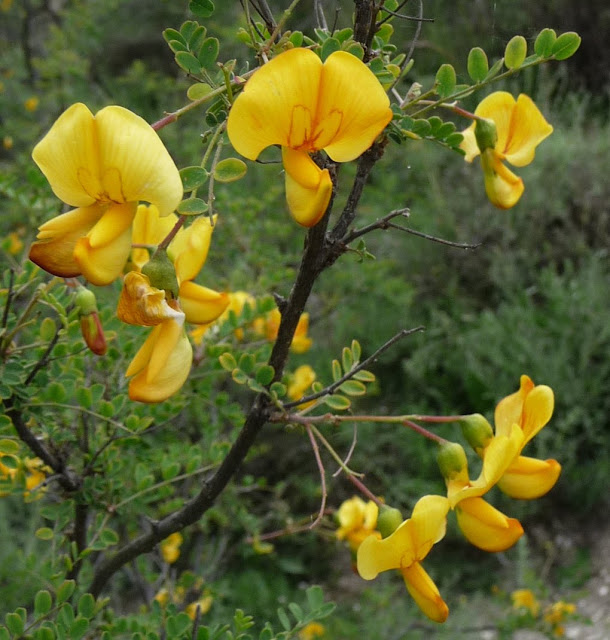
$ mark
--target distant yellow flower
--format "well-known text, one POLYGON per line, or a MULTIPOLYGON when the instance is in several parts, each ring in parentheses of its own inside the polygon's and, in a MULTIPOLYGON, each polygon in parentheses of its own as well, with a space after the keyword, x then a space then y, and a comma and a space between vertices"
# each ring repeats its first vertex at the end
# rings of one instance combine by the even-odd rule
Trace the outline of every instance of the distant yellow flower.
POLYGON ((525 609, 529 611, 534 618, 536 618, 540 611, 540 604, 533 592, 529 589, 520 589, 512 592, 511 597, 513 604, 513 608, 518 610, 521 609, 525 609))
POLYGON ((534 159, 536 146, 552 133, 553 129, 531 99, 526 94, 520 94, 516 101, 509 92, 497 91, 486 97, 475 110, 475 115, 492 122, 495 126, 496 138, 493 140, 493 129, 486 128, 484 123, 480 124, 475 121, 469 128, 462 132, 464 137, 461 147, 466 153, 465 160, 470 163, 480 153, 484 177, 486 192, 492 204, 503 209, 511 208, 518 202, 524 190, 523 181, 503 164, 504 160, 517 167, 527 166, 534 159))
POLYGON ((361 543, 368 537, 372 535, 381 540, 381 534, 376 530, 379 511, 377 504, 372 501, 364 502, 359 496, 355 496, 342 503, 336 513, 336 519, 339 525, 335 533, 338 540, 347 540, 351 550, 356 552, 361 543))
MULTIPOLYGON (((307 335, 309 326, 309 314, 306 312, 300 316, 290 348, 295 353, 301 354, 307 352, 310 348, 312 344, 312 339, 307 335)), ((258 322, 254 325, 258 327, 259 332, 264 334, 267 340, 274 341, 277 337, 281 320, 281 313, 276 307, 258 322)))
POLYGON ((169 600, 169 591, 165 588, 161 588, 154 597, 153 600, 157 601, 162 608, 163 608, 168 604, 169 600))
POLYGON ((210 609, 212 605, 213 601, 213 597, 210 595, 205 595, 196 601, 191 603, 185 608, 185 612, 191 620, 195 620, 198 606, 199 608, 199 616, 206 614, 210 609))
MULTIPOLYGON (((246 304, 254 309, 256 303, 255 298, 249 293, 243 291, 227 292, 228 304, 222 314, 215 320, 211 322, 199 325, 191 331, 191 336, 195 344, 200 344, 208 330, 214 326, 219 327, 228 319, 231 312, 235 314, 236 318, 240 316, 246 304)), ((234 332, 235 336, 239 341, 243 340, 244 332, 242 328, 237 328, 234 332)))
POLYGON ((313 640, 316 638, 322 638, 325 634, 325 627, 321 624, 317 622, 311 622, 306 625, 298 634, 299 640, 313 640))
POLYGON ((418 606, 428 618, 436 622, 444 622, 447 618, 449 611, 435 584, 423 568, 421 562, 429 553, 433 545, 444 537, 446 529, 446 516, 449 509, 449 501, 444 496, 426 495, 415 504, 411 518, 405 521, 389 536, 383 539, 370 535, 360 544, 357 554, 357 568, 360 575, 366 580, 372 580, 381 572, 392 569, 400 570, 408 590, 418 606))
POLYGON ((23 462, 25 473, 25 486, 24 497, 29 501, 41 498, 47 489, 43 484, 47 477, 52 471, 49 467, 45 465, 41 459, 37 458, 25 458, 23 462))
POLYGON ((334 52, 323 63, 313 51, 301 47, 284 52, 257 70, 249 80, 233 105, 228 118, 227 131, 230 140, 237 151, 250 160, 256 160, 263 149, 272 145, 281 145, 285 174, 287 202, 293 218, 301 225, 311 227, 321 219, 328 205, 333 187, 329 171, 320 169, 308 154, 324 149, 334 162, 349 162, 367 150, 392 118, 388 97, 374 74, 355 56, 343 51, 334 52))
POLYGON ((13 146, 14 142, 13 141, 13 137, 7 135, 3 137, 2 145, 5 150, 10 150, 13 146))
POLYGON ((131 249, 132 224, 140 200, 155 204, 161 216, 169 215, 181 200, 183 189, 177 168, 155 131, 139 116, 119 106, 107 106, 94 116, 84 104, 78 103, 68 108, 58 119, 47 134, 35 147, 32 157, 49 181, 54 192, 61 200, 76 208, 43 224, 30 251, 30 259, 51 274, 63 277, 83 276, 93 284, 105 286, 121 274, 131 249))
POLYGON ((316 378, 316 373, 310 365, 302 365, 296 369, 292 376, 292 378, 287 390, 287 394, 290 399, 294 401, 299 400, 310 388, 316 378))
POLYGON ((39 105, 39 98, 35 96, 28 98, 24 103, 24 108, 29 112, 35 112, 39 105))
POLYGON ((161 554, 165 562, 172 564, 176 562, 180 555, 180 547, 183 542, 183 537, 179 532, 175 532, 162 541, 160 545, 161 554))
POLYGON ((15 255, 19 253, 23 248, 23 242, 19 236, 18 232, 10 232, 9 235, 10 243, 8 251, 11 255, 15 255))
POLYGON ((568 618, 576 613, 576 605, 572 603, 567 603, 563 601, 558 601, 545 609, 543 616, 544 621, 551 626, 552 631, 555 636, 560 637, 564 636, 565 630, 562 623, 568 618))

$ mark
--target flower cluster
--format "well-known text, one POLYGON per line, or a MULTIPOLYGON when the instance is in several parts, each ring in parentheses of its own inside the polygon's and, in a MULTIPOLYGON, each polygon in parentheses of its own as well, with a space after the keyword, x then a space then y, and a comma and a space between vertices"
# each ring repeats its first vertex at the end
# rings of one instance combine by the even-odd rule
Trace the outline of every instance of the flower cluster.
POLYGON ((23 490, 23 495, 27 502, 42 497, 45 490, 44 483, 51 469, 44 464, 39 458, 32 458, 26 457, 22 459, 14 455, 3 455, 0 459, 0 482, 11 489, 9 490, 0 490, 0 497, 8 496, 15 489, 23 490))

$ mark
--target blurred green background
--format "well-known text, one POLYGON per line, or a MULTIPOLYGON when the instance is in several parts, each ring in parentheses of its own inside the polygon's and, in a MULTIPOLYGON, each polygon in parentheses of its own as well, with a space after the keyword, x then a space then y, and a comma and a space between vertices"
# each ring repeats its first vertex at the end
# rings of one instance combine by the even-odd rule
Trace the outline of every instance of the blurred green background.
MULTIPOLYGON (((424 25, 414 51, 415 65, 401 89, 413 82, 429 83, 441 62, 451 62, 464 77, 468 49, 481 45, 495 61, 512 35, 521 34, 531 41, 542 27, 578 31, 584 40, 574 59, 534 69, 495 89, 529 93, 556 130, 538 149, 535 163, 519 171, 526 184, 525 194, 513 211, 497 211, 486 201, 480 170, 439 146, 417 141, 389 148, 367 187, 357 222, 360 227, 396 208, 409 207, 411 228, 456 242, 481 243, 480 248, 467 252, 393 230, 379 231, 366 237, 367 248, 377 259, 363 262, 348 253, 317 283, 309 308, 314 348, 290 364, 312 363, 322 381, 330 382, 330 362, 354 337, 362 343, 365 357, 400 329, 423 324, 427 331, 402 341, 374 366, 379 389, 356 407, 364 412, 455 414, 481 412, 491 419, 496 401, 516 389, 522 372, 555 390, 556 408, 552 422, 529 446, 527 455, 560 459, 564 470, 553 492, 532 504, 497 499, 497 506, 522 521, 530 535, 517 548, 497 557, 469 548, 456 530, 450 531, 431 570, 456 615, 437 637, 457 638, 471 620, 471 607, 502 607, 501 597, 489 604, 490 588, 501 583, 502 593, 526 585, 559 592, 580 587, 590 574, 586 544, 560 554, 558 536, 598 526, 608 502, 610 443, 610 313, 608 248, 610 239, 610 128, 608 114, 610 10, 599 0, 587 4, 597 19, 584 21, 575 3, 496 0, 423 0, 424 15, 435 20, 424 25), (544 566, 542 584, 533 576, 544 566)), ((60 209, 30 157, 31 149, 65 107, 82 100, 94 111, 110 103, 128 107, 152 122, 185 103, 188 83, 160 33, 191 18, 186 2, 129 0, 3 1, 0 6, 0 236, 15 234, 27 247, 38 225, 60 209)), ((216 601, 209 615, 220 619, 237 606, 265 617, 307 582, 320 582, 339 603, 339 613, 327 624, 329 637, 401 638, 398 628, 410 628, 410 637, 430 637, 428 627, 408 626, 417 618, 396 576, 385 576, 366 588, 351 572, 348 552, 332 541, 332 530, 278 539, 274 554, 257 556, 243 542, 243 518, 267 519, 269 530, 317 511, 320 483, 307 441, 296 434, 266 429, 259 450, 243 470, 244 478, 263 479, 270 491, 245 499, 229 491, 207 531, 212 532, 218 557, 213 576, 216 601)), ((256 295, 289 293, 302 246, 304 232, 288 219, 278 166, 253 167, 237 189, 228 184, 216 193, 220 221, 205 270, 205 283, 219 290, 245 289, 256 295)), ((360 427, 352 467, 366 471, 368 486, 407 513, 421 494, 442 490, 432 448, 409 432, 366 424, 360 427)), ((0 500, 0 614, 19 604, 14 575, 25 581, 42 549, 24 543, 37 524, 37 504, 24 506, 0 500)), ((204 115, 195 110, 160 133, 179 166, 199 163, 204 115)), ((249 55, 234 37, 243 20, 240 2, 221 2, 206 27, 222 41, 221 60, 249 55)), ((352 8, 348 1, 324 3, 329 22, 347 27, 352 8)), ((330 504, 336 508, 353 490, 341 477, 331 480, 330 504)), ((312 29, 311 4, 304 0, 294 15, 294 27, 312 29)), ((416 28, 414 21, 398 25, 394 44, 407 49, 416 28)), ((328 431, 339 451, 348 449, 353 434, 328 431)), ((9 254, 5 241, 4 268, 21 256, 9 254)), ((289 2, 270 2, 277 14, 289 2)), ((201 538, 189 552, 203 554, 201 538)), ((139 595, 128 609, 134 610, 144 601, 139 595)), ((454 427, 448 426, 439 433, 456 436, 454 427)), ((416 13, 417 3, 407 3, 408 13, 416 13)), ((465 106, 475 108, 478 95, 465 106)))

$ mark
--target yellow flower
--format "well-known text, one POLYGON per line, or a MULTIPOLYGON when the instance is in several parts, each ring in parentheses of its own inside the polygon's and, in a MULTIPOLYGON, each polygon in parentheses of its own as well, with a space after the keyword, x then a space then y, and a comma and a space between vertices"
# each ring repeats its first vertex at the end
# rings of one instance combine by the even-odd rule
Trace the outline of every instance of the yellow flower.
POLYGON ((549 124, 531 99, 526 94, 520 94, 516 102, 510 93, 499 91, 489 95, 480 103, 475 111, 475 116, 494 122, 497 138, 481 141, 481 131, 485 128, 485 124, 480 125, 475 121, 469 128, 462 132, 464 137, 461 147, 466 153, 466 161, 471 162, 480 153, 484 177, 486 192, 492 204, 503 209, 511 208, 518 202, 524 190, 523 181, 503 164, 504 160, 517 167, 527 166, 534 159, 536 146, 552 133, 553 127, 549 124), (476 132, 480 135, 478 145, 476 132))
POLYGON ((166 216, 174 210, 180 201, 183 191, 178 170, 155 131, 139 116, 119 106, 107 106, 94 116, 84 104, 78 103, 68 108, 34 149, 32 157, 50 183, 57 197, 76 208, 43 224, 30 252, 30 259, 51 274, 63 277, 74 277, 82 275, 95 285, 109 284, 121 273, 131 250, 131 229, 139 201, 143 200, 155 204, 161 216, 166 216))
POLYGON ((372 535, 379 539, 381 538, 381 534, 376 530, 379 511, 377 504, 372 501, 364 502, 359 496, 355 496, 343 502, 337 511, 336 516, 339 527, 335 533, 338 540, 347 540, 351 550, 355 553, 364 539, 372 535))
POLYGON ((8 135, 7 135, 3 137, 2 145, 5 150, 10 150, 13 146, 14 142, 12 137, 8 135))
POLYGON ((202 597, 196 601, 191 603, 185 608, 185 612, 191 620, 195 620, 197 609, 199 606, 199 614, 202 615, 206 614, 210 609, 213 602, 213 598, 210 594, 202 597))
POLYGON ((369 536, 361 543, 357 553, 357 568, 360 575, 367 580, 372 580, 382 571, 397 569, 402 573, 407 589, 419 607, 427 617, 436 622, 445 622, 449 611, 436 586, 420 563, 427 555, 434 544, 444 537, 446 529, 446 516, 449 509, 449 500, 440 496, 429 495, 421 498, 415 505, 411 518, 403 522, 391 535, 384 539, 379 539, 373 535, 369 536))
POLYGON ((10 240, 10 244, 8 248, 8 252, 12 255, 16 255, 22 250, 23 246, 23 242, 19 236, 18 232, 11 232, 8 236, 10 240))
POLYGON ((25 476, 25 487, 24 496, 29 501, 41 498, 47 488, 42 486, 48 474, 52 472, 50 468, 44 464, 42 460, 37 458, 24 458, 25 476))
POLYGON ((302 365, 296 369, 292 376, 292 378, 287 390, 287 394, 290 399, 294 401, 298 400, 303 397, 316 379, 316 373, 310 365, 302 365))
POLYGON ((180 555, 180 547, 183 542, 183 537, 179 532, 175 532, 162 541, 160 545, 161 554, 165 562, 172 564, 176 562, 180 555))
POLYGON ((35 96, 33 96, 24 101, 24 108, 29 112, 35 112, 39 105, 39 98, 35 96))
POLYGON ((185 313, 180 310, 176 301, 167 301, 165 291, 152 287, 147 277, 139 272, 132 271, 125 276, 123 289, 118 304, 117 315, 121 321, 142 326, 153 326, 154 328, 131 362, 126 372, 127 377, 133 376, 129 384, 129 397, 133 400, 151 403, 164 401, 181 388, 188 376, 192 361, 192 348, 184 329, 185 313))
MULTIPOLYGON (((132 245, 147 245, 155 248, 169 233, 173 228, 178 220, 178 217, 174 213, 161 217, 156 206, 152 205, 138 205, 133 223, 132 232, 132 245)), ((151 255, 149 249, 144 247, 134 246, 131 252, 131 263, 137 270, 141 270, 142 266, 150 260, 151 255)))
POLYGON ((561 465, 554 459, 543 460, 521 456, 521 452, 525 446, 550 420, 554 407, 554 393, 547 385, 535 385, 528 376, 522 374, 519 390, 500 401, 495 410, 495 422, 496 436, 508 434, 513 425, 518 425, 524 436, 516 457, 498 482, 498 487, 510 497, 524 499, 535 499, 547 493, 555 484, 561 471, 561 465))
POLYGON ((443 448, 439 457, 439 465, 445 478, 450 507, 455 510, 458 524, 465 536, 473 545, 490 552, 502 551, 514 545, 524 532, 518 520, 506 516, 482 498, 498 481, 516 456, 523 439, 522 431, 514 424, 510 434, 495 436, 485 450, 482 470, 476 481, 470 481, 466 456, 462 446, 456 443, 450 443, 443 448), (450 455, 451 464, 443 464, 443 453, 450 455))
POLYGON ((538 615, 540 610, 540 605, 533 592, 529 589, 520 589, 512 592, 511 597, 513 604, 513 608, 518 610, 521 609, 527 609, 535 619, 538 615))
POLYGON ((298 636, 299 640, 313 640, 317 638, 323 637, 325 633, 325 627, 321 624, 317 622, 312 622, 307 624, 304 628, 299 631, 298 636))
MULTIPOLYGON (((309 314, 306 312, 300 316, 290 348, 295 353, 301 354, 307 352, 312 344, 312 340, 307 336, 309 325, 309 314)), ((259 333, 263 333, 268 341, 275 341, 277 337, 281 320, 281 313, 276 307, 259 322, 254 324, 259 333)))
POLYGON ((561 638, 565 633, 565 629, 562 624, 566 618, 573 615, 576 611, 576 605, 572 603, 567 603, 563 601, 558 601, 545 609, 543 616, 544 621, 551 626, 553 634, 561 638))
POLYGON ((281 145, 285 174, 287 202, 293 218, 301 225, 311 227, 321 219, 329 203, 333 186, 328 169, 321 170, 311 158, 310 153, 323 150, 336 162, 352 161, 368 149, 392 118, 388 98, 374 74, 355 56, 343 51, 334 52, 324 62, 310 49, 296 48, 282 53, 254 73, 233 105, 228 118, 227 131, 231 142, 237 151, 250 160, 256 160, 262 150, 271 145, 281 145))

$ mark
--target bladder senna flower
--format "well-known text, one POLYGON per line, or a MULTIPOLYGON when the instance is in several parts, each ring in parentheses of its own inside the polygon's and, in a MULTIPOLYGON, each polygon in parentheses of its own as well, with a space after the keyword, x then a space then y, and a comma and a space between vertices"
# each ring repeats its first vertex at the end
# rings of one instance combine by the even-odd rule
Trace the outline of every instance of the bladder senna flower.
POLYGON ((486 192, 492 204, 503 209, 509 209, 517 203, 524 190, 524 182, 503 164, 504 160, 517 167, 525 166, 531 163, 535 155, 535 147, 553 132, 553 128, 546 120, 533 101, 526 94, 520 94, 516 101, 509 92, 498 91, 487 96, 476 108, 475 115, 484 121, 476 121, 463 132, 464 139, 460 146, 466 153, 465 159, 469 163, 480 154, 484 177, 486 192), (486 120, 491 122, 496 127, 490 127, 486 120))
POLYGON ((380 572, 397 568, 403 576, 407 589, 419 607, 427 617, 436 622, 444 622, 448 615, 448 607, 442 599, 436 586, 420 563, 427 555, 434 544, 444 537, 446 529, 446 516, 449 509, 449 502, 446 497, 430 495, 421 498, 415 505, 411 518, 405 521, 388 537, 380 539, 372 535, 368 537, 360 544, 357 554, 357 568, 360 575, 367 580, 373 580, 380 572))
POLYGON ((126 372, 126 377, 131 377, 129 384, 129 397, 133 400, 150 403, 154 403, 164 401, 180 389, 186 380, 190 371, 192 360, 192 348, 184 329, 185 314, 179 307, 177 301, 167 301, 165 291, 151 286, 147 276, 132 270, 125 276, 124 285, 118 304, 117 315, 125 323, 154 327, 144 343, 131 362, 126 372))
POLYGON ((313 226, 321 219, 330 201, 332 182, 328 170, 319 168, 309 154, 323 149, 334 162, 346 162, 355 159, 370 147, 392 117, 388 98, 376 77, 358 58, 344 51, 333 52, 323 63, 312 50, 295 48, 279 55, 254 73, 231 108, 227 125, 227 132, 234 148, 249 160, 256 160, 263 149, 271 145, 281 145, 285 173, 287 201, 292 217, 300 224, 307 227, 313 226))
POLYGON ((515 458, 498 482, 498 487, 511 498, 534 499, 547 493, 556 483, 561 471, 561 465, 554 459, 543 460, 521 456, 521 452, 530 440, 550 421, 554 408, 554 395, 552 389, 545 385, 535 385, 527 375, 521 375, 519 390, 500 401, 496 408, 494 417, 496 437, 506 435, 517 424, 522 432, 523 439, 515 458))
POLYGON ((382 535, 376 530, 379 511, 377 504, 372 501, 364 502, 359 496, 355 496, 342 503, 337 511, 335 516, 339 526, 335 533, 338 540, 347 540, 351 551, 355 553, 363 541, 371 535, 380 540, 382 535))
POLYGON ((523 434, 517 425, 513 425, 508 435, 495 436, 485 450, 482 470, 476 481, 470 481, 467 460, 463 448, 458 443, 449 443, 442 445, 438 460, 440 469, 445 479, 450 507, 455 511, 458 524, 468 541, 483 550, 493 552, 505 550, 513 546, 523 533, 523 529, 518 520, 507 517, 482 498, 499 480, 517 455, 523 439, 523 434))
POLYGON ((141 117, 119 106, 107 106, 94 116, 84 104, 78 103, 68 108, 58 119, 47 134, 35 147, 31 155, 48 180, 55 194, 66 203, 76 208, 43 224, 30 251, 30 259, 51 274, 63 277, 83 276, 93 284, 105 286, 121 274, 131 249, 131 229, 139 200, 156 205, 161 217, 170 214, 180 202, 183 191, 178 170, 157 134, 141 117))

